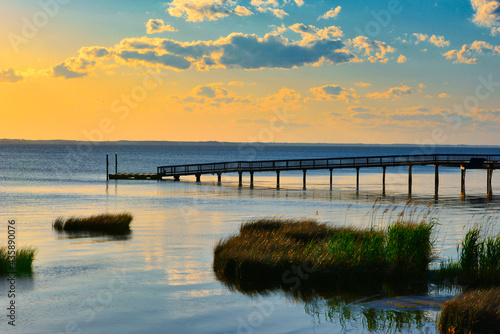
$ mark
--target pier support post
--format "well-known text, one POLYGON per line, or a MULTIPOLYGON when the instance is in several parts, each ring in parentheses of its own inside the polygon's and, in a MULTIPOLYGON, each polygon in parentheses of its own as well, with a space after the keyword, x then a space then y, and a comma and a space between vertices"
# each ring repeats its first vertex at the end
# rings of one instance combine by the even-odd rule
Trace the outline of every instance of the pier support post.
POLYGON ((253 183, 254 179, 254 173, 252 170, 250 173, 250 187, 253 187, 254 185, 254 181, 253 183))
POLYGON ((356 191, 359 191, 359 174, 360 168, 358 167, 356 167, 356 191))
POLYGON ((117 157, 117 153, 115 153, 115 174, 119 173, 118 172, 118 164, 117 157))
POLYGON ((487 171, 487 197, 491 197, 493 195, 492 188, 492 181, 493 169, 488 168, 487 171))
POLYGON ((106 180, 109 180, 109 155, 107 152, 106 157, 106 180))
POLYGON ((409 165, 408 168, 408 193, 410 197, 412 193, 412 165, 409 165))
POLYGON ((466 170, 465 166, 462 165, 461 168, 461 196, 462 198, 465 197, 466 188, 465 184, 466 176, 466 170))
POLYGON ((222 173, 217 173, 217 180, 218 184, 221 184, 221 181, 222 173))
POLYGON ((238 171, 239 177, 238 185, 241 187, 242 185, 242 173, 244 173, 240 171, 239 173, 238 171))
POLYGON ((382 188, 383 195, 385 195, 386 179, 386 166, 381 167, 383 168, 382 182, 383 190, 382 188))
POLYGON ((196 182, 199 182, 197 183, 201 182, 201 174, 196 174, 196 182))
POLYGON ((180 176, 179 175, 175 175, 174 177, 174 181, 180 181, 180 176))
POLYGON ((439 197, 438 196, 439 188, 439 167, 436 163, 435 168, 435 198, 439 197))
POLYGON ((303 189, 306 189, 306 174, 307 170, 304 169, 303 172, 303 189))
POLYGON ((280 187, 280 171, 278 170, 276 171, 277 179, 277 189, 281 188, 280 187))
POLYGON ((329 169, 330 175, 330 180, 329 184, 330 186, 330 190, 332 190, 333 180, 333 168, 331 168, 329 169))

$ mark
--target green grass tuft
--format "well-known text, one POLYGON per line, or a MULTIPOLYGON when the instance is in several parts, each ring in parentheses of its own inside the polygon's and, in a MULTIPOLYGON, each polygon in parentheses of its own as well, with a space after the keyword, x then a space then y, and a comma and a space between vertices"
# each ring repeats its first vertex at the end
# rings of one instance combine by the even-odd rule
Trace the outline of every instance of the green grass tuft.
POLYGON ((352 227, 334 227, 319 223, 314 220, 296 220, 262 219, 241 224, 240 234, 221 241, 215 246, 213 268, 217 278, 240 290, 246 290, 265 286, 280 287, 294 281, 292 273, 301 278, 301 284, 306 285, 321 281, 331 284, 358 284, 362 282, 379 282, 391 280, 408 279, 425 276, 431 258, 432 246, 431 236, 433 225, 425 223, 417 224, 400 222, 390 226, 387 230, 379 229, 359 229, 352 227))
POLYGON ((16 274, 32 274, 32 265, 36 255, 37 250, 31 247, 23 247, 16 250, 15 263, 15 269, 10 267, 10 260, 8 251, 7 247, 0 247, 0 276, 6 275, 10 272, 16 272, 16 274))
POLYGON ((458 262, 453 262, 449 260, 445 263, 442 263, 439 272, 439 276, 449 279, 453 279, 461 284, 484 286, 488 286, 500 284, 500 234, 496 236, 491 236, 484 238, 481 237, 481 230, 478 228, 473 228, 469 230, 459 246, 459 257, 458 262))
POLYGON ((66 219, 60 217, 55 220, 53 224, 53 228, 59 231, 75 232, 82 231, 92 231, 121 234, 122 233, 130 233, 130 224, 133 218, 133 216, 129 213, 120 213, 118 214, 101 214, 88 217, 73 217, 66 219))
POLYGON ((500 288, 496 287, 489 290, 473 290, 465 292, 461 295, 457 296, 445 303, 442 309, 439 324, 440 333, 451 333, 455 334, 464 333, 498 333, 500 328, 500 288))

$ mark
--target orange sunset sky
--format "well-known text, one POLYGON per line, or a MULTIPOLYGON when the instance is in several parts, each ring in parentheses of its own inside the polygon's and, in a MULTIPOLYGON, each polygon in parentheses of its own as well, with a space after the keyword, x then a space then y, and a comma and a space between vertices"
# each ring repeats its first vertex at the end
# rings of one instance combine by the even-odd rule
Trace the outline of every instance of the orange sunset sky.
POLYGON ((0 138, 25 139, 218 141, 249 142, 258 141, 287 142, 368 143, 498 144, 500 137, 500 0, 385 1, 225 0, 122 1, 8 0, 0 2, 0 114, 0 138))

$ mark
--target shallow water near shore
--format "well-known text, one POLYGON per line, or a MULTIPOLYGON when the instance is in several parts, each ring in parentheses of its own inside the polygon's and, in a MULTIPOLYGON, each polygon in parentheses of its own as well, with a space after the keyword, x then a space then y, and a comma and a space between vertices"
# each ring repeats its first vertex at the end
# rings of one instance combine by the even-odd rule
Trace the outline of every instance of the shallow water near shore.
MULTIPOLYGON (((282 174, 280 190, 275 189, 275 176, 271 174, 255 174, 255 187, 250 188, 245 175, 243 187, 238 187, 236 175, 224 176, 222 185, 217 185, 215 176, 203 176, 201 184, 194 183, 194 177, 181 178, 181 182, 165 181, 105 181, 90 168, 84 173, 71 175, 68 180, 48 179, 24 180, 10 170, 2 174, 2 223, 0 227, 0 245, 7 241, 7 220, 16 220, 16 241, 19 246, 32 245, 38 249, 32 277, 19 277, 16 281, 16 327, 9 326, 3 317, 0 327, 1 333, 72 333, 79 329, 83 333, 282 333, 380 332, 397 331, 435 333, 439 308, 432 306, 416 310, 376 307, 368 302, 399 295, 387 290, 378 298, 364 292, 364 286, 357 291, 324 297, 300 299, 280 291, 252 296, 233 291, 215 279, 212 269, 213 247, 220 239, 238 232, 239 225, 246 220, 265 217, 307 217, 331 224, 344 224, 365 227, 387 225, 408 202, 407 173, 388 169, 386 192, 382 195, 381 174, 379 170, 361 171, 360 189, 356 192, 354 171, 340 171, 334 175, 333 190, 329 188, 328 171, 309 173, 307 190, 303 190, 301 174, 282 174), (134 216, 131 235, 117 237, 102 235, 98 236, 70 235, 54 231, 51 227, 53 220, 60 216, 82 216, 105 212, 117 212, 130 211, 134 216)), ((460 198, 460 171, 442 169, 439 197, 434 198, 434 169, 415 168, 410 206, 416 210, 415 217, 425 212, 431 204, 440 223, 436 229, 436 254, 440 259, 457 258, 456 245, 473 223, 480 223, 491 233, 497 233, 500 197, 486 198, 486 171, 470 171, 467 175, 467 196, 460 198)), ((434 298, 451 296, 458 291, 429 285, 420 294, 434 298)), ((0 293, 0 305, 8 305, 7 293, 0 293)), ((493 190, 500 191, 500 180, 493 176, 493 190)), ((0 291, 8 291, 7 281, 1 280, 0 291)), ((46 158, 44 166, 50 166, 50 159, 46 158)))

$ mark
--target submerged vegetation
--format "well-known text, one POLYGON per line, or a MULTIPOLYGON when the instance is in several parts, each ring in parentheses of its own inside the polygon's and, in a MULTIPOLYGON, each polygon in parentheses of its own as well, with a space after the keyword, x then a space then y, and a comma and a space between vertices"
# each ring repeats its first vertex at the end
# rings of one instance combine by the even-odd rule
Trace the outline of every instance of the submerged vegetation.
POLYGON ((9 253, 7 247, 0 247, 0 276, 6 275, 10 272, 14 272, 17 274, 32 274, 32 266, 37 250, 31 247, 24 247, 16 250, 15 257, 15 267, 13 267, 11 263, 12 257, 9 257, 9 253))
POLYGON ((500 288, 496 287, 489 290, 474 290, 466 292, 464 294, 457 296, 445 303, 442 309, 439 325, 440 332, 443 333, 499 333, 500 329, 500 288))
POLYGON ((351 227, 334 227, 319 223, 314 220, 296 220, 262 219, 241 224, 239 235, 233 236, 226 240, 222 240, 215 246, 213 268, 217 278, 242 291, 264 286, 289 288, 294 289, 326 282, 330 285, 348 285, 363 282, 381 283, 386 281, 405 280, 425 277, 432 253, 432 241, 431 236, 434 223, 415 223, 399 221, 385 229, 362 229, 351 227))
POLYGON ((481 236, 481 230, 475 227, 469 230, 458 248, 459 252, 459 257, 458 262, 449 261, 440 265, 439 276, 443 278, 453 280, 460 284, 487 286, 496 285, 500 284, 500 235, 487 237, 485 238, 481 236))
POLYGON ((53 224, 53 228, 59 231, 76 232, 81 231, 102 232, 114 234, 130 233, 130 224, 133 218, 133 216, 129 213, 119 213, 117 214, 101 214, 88 217, 73 217, 66 219, 60 217, 55 220, 53 224))

